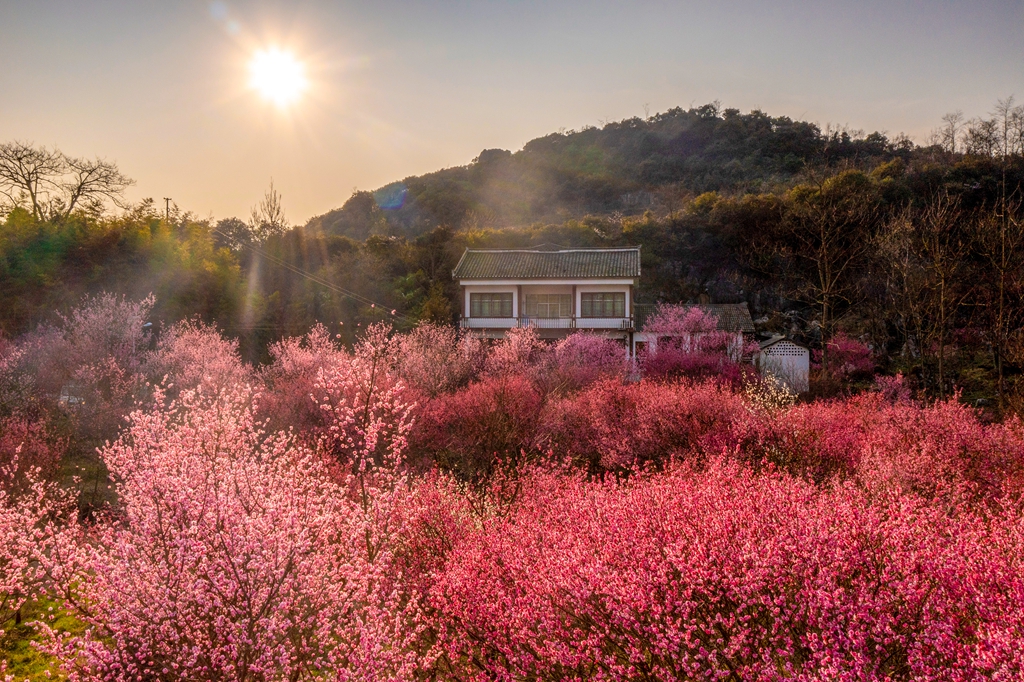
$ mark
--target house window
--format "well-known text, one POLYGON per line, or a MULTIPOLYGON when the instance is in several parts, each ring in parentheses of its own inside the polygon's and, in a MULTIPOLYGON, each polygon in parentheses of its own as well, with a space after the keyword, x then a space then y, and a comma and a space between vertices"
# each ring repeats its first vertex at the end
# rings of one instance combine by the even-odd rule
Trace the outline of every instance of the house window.
POLYGON ((572 317, 572 294, 529 294, 525 296, 526 315, 530 317, 547 318, 565 318, 572 317))
POLYGON ((470 293, 470 317, 513 317, 513 294, 509 293, 470 293))
POLYGON ((582 317, 589 318, 602 318, 625 317, 625 292, 612 293, 581 293, 581 309, 582 317))

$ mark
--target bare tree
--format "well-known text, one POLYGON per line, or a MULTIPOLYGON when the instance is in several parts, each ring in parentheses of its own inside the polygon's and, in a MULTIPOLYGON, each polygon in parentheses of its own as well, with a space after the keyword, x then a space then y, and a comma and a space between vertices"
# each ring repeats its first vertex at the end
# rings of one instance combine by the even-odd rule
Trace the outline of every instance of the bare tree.
POLYGON ((272 179, 270 185, 261 202, 251 209, 249 226, 253 240, 261 243, 265 241, 271 236, 284 233, 288 228, 287 221, 284 211, 280 193, 275 188, 272 179))
POLYGON ((921 357, 925 348, 929 313, 927 302, 930 283, 926 266, 918 248, 915 215, 911 208, 905 208, 888 221, 876 240, 876 253, 884 264, 885 281, 884 286, 887 298, 888 309, 885 316, 902 337, 901 354, 915 360, 921 357))
POLYGON ((933 132, 933 138, 943 149, 951 154, 955 154, 957 150, 957 143, 964 125, 964 115, 962 111, 958 110, 947 114, 942 117, 943 125, 933 132))
POLYGON ((1024 106, 1015 105, 1014 96, 998 101, 993 112, 996 134, 998 153, 1004 159, 1024 153, 1024 106))
POLYGON ((135 182, 123 175, 115 165, 97 158, 92 160, 64 156, 67 172, 61 187, 63 191, 61 203, 64 217, 80 206, 92 212, 97 213, 102 211, 104 200, 108 200, 122 208, 124 191, 135 182))
POLYGON ((822 366, 828 372, 830 357, 828 346, 843 306, 850 303, 856 284, 853 276, 871 241, 871 230, 876 218, 876 203, 866 188, 860 186, 860 174, 847 172, 823 181, 815 187, 803 187, 791 193, 789 210, 783 222, 781 240, 776 243, 777 254, 790 264, 788 275, 797 280, 797 294, 817 308, 820 318, 822 342, 822 366))
POLYGON ((40 220, 48 200, 48 193, 53 187, 53 179, 60 176, 62 169, 62 156, 59 152, 47 150, 44 146, 37 148, 29 144, 18 142, 0 144, 0 190, 10 206, 16 206, 27 202, 36 218, 40 220))
POLYGON ((997 120, 976 118, 967 123, 963 140, 966 154, 993 157, 999 152, 1000 145, 998 125, 997 120))
POLYGON ((17 206, 26 206, 37 220, 65 220, 77 209, 99 214, 108 200, 121 207, 124 192, 134 181, 122 174, 115 164, 99 159, 91 160, 69 156, 58 150, 16 141, 0 144, 0 194, 5 200, 2 207, 7 210, 17 206))
POLYGON ((987 312, 996 368, 999 405, 1001 409, 1005 406, 1005 362, 1010 338, 1024 320, 1024 312, 1020 302, 1024 296, 1024 214, 1020 201, 1012 198, 1006 199, 976 223, 975 246, 987 270, 987 279, 993 286, 985 287, 990 297, 985 308, 987 312))
POLYGON ((969 245, 961 230, 961 217, 959 199, 943 194, 926 205, 917 218, 917 234, 930 286, 930 333, 937 343, 938 355, 937 382, 940 400, 945 398, 945 371, 946 349, 950 327, 956 311, 966 297, 968 289, 964 284, 963 272, 966 266, 969 245))

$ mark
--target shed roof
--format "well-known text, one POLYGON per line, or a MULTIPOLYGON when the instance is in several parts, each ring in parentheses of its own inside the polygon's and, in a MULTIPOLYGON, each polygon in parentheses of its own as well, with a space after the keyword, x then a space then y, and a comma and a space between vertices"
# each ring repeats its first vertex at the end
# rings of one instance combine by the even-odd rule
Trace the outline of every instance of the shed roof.
POLYGON ((698 308, 717 317, 718 321, 717 326, 719 330, 728 331, 740 331, 746 333, 753 333, 755 328, 747 302, 735 304, 697 304, 693 306, 698 308))
POLYGON ((805 344, 783 335, 776 335, 759 343, 760 350, 764 350, 783 342, 786 342, 804 349, 809 349, 805 344))
POLYGON ((634 279, 640 276, 640 247, 604 248, 551 248, 552 244, 529 249, 467 249, 453 272, 454 279, 634 279))

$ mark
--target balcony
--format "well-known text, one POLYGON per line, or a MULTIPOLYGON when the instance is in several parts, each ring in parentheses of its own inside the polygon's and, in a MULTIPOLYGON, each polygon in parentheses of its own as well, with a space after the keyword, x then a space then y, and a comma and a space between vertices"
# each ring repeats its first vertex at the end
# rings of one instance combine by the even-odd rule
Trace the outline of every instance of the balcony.
POLYGON ((519 318, 519 327, 524 328, 530 327, 540 329, 576 329, 576 318, 572 317, 548 318, 532 316, 523 316, 519 318))
POLYGON ((518 318, 512 317, 472 317, 468 318, 464 317, 460 319, 460 328, 465 329, 507 329, 520 327, 518 318))
POLYGON ((576 328, 586 330, 609 330, 632 331, 633 327, 633 322, 631 317, 613 317, 611 318, 577 318, 576 328))
POLYGON ((523 328, 605 331, 611 330, 624 331, 633 331, 633 317, 594 318, 572 317, 549 318, 530 316, 495 318, 488 317, 468 318, 464 317, 460 319, 460 329, 500 329, 523 328))

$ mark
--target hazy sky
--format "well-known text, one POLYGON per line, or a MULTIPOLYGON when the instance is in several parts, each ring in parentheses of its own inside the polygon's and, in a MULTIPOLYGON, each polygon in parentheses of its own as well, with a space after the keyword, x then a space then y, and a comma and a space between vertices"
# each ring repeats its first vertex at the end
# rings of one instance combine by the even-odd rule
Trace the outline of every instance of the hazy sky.
POLYGON ((0 141, 16 139, 57 146, 74 155, 107 157, 138 181, 129 198, 172 197, 179 206, 205 217, 246 216, 273 178, 293 223, 341 205, 355 188, 372 189, 407 176, 467 163, 485 148, 519 149, 526 141, 546 133, 719 100, 725 106, 862 129, 904 132, 923 142, 945 112, 961 108, 968 117, 986 114, 999 97, 1024 96, 1024 0, 797 2, 793 1, 621 2, 308 2, 93 1, 0 0, 0 141), (265 102, 247 88, 246 63, 254 51, 270 44, 288 48, 307 63, 311 85, 304 99, 284 112, 265 102))

